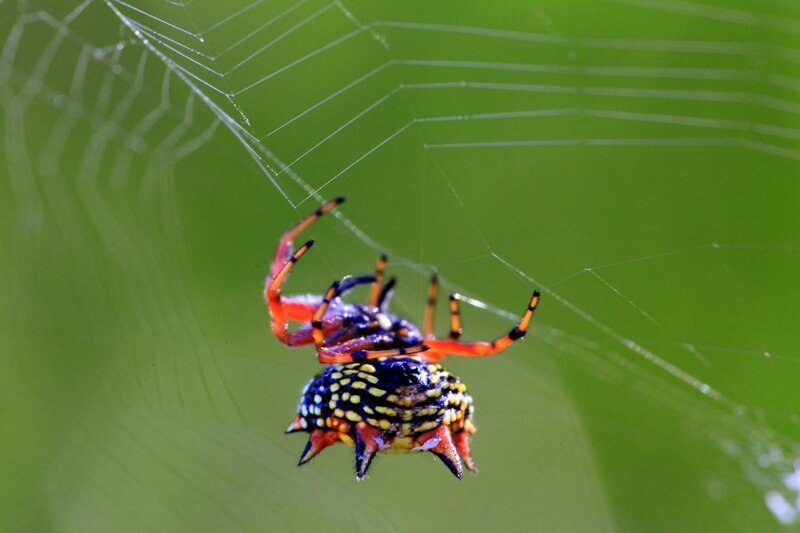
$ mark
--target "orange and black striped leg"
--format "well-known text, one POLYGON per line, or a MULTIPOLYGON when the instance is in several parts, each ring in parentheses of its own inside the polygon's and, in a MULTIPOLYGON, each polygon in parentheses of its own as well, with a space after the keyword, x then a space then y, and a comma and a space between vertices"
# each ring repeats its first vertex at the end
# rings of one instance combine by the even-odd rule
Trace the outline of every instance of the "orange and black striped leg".
POLYGON ((425 345, 419 345, 406 348, 373 349, 388 340, 385 334, 376 334, 353 339, 334 345, 317 347, 318 360, 323 364, 342 363, 347 363, 360 360, 367 360, 385 357, 412 355, 424 352, 430 349, 425 345))
POLYGON ((270 270, 270 279, 276 277, 282 268, 285 262, 291 257, 294 238, 302 232, 317 219, 345 201, 345 197, 340 197, 324 204, 302 220, 296 225, 284 233, 279 242, 270 270))
POLYGON ((374 307, 377 307, 381 290, 384 272, 388 261, 386 254, 382 254, 379 259, 375 272, 375 280, 372 284, 368 304, 374 307))
POLYGON ((422 332, 423 338, 432 338, 434 326, 437 296, 438 292, 438 276, 434 273, 430 279, 427 296, 427 301, 424 313, 422 327, 422 332))
POLYGON ((481 341, 466 343, 453 340, 426 340, 426 344, 430 347, 430 352, 426 353, 425 359, 431 361, 438 361, 448 355, 456 355, 470 357, 479 357, 497 354, 503 351, 517 340, 525 336, 531 319, 539 300, 539 292, 535 291, 527 309, 518 324, 506 335, 490 342, 481 341))
POLYGON ((456 340, 462 335, 462 328, 459 305, 457 295, 453 294, 450 294, 449 299, 450 321, 450 325, 449 340, 456 340))
POLYGON ((275 276, 272 276, 265 289, 264 297, 268 304, 271 318, 272 330, 278 340, 285 343, 287 338, 288 326, 287 318, 283 306, 281 296, 281 289, 291 270, 296 263, 308 250, 313 245, 314 241, 310 240, 298 249, 285 263, 275 276))
POLYGON ((359 360, 366 359, 368 360, 386 357, 403 356, 407 356, 414 355, 428 351, 430 348, 426 345, 418 345, 406 348, 397 348, 382 350, 364 350, 353 352, 352 356, 354 360, 359 360))
POLYGON ((322 320, 329 306, 340 286, 340 281, 336 280, 330 287, 326 293, 320 305, 313 316, 311 323, 313 330, 313 336, 314 342, 318 350, 322 347, 325 341, 325 335, 323 329, 323 324, 322 320))
POLYGON ((318 348, 322 346, 325 342, 325 335, 323 329, 323 318, 329 306, 332 301, 353 288, 359 285, 375 282, 375 276, 359 276, 357 277, 348 277, 340 281, 334 281, 329 288, 311 319, 314 341, 318 348))
POLYGON ((362 350, 339 352, 337 349, 324 347, 318 349, 318 359, 322 364, 345 363, 382 358, 386 357, 405 356, 412 356, 427 351, 430 347, 423 345, 407 348, 399 348, 383 350, 362 350))

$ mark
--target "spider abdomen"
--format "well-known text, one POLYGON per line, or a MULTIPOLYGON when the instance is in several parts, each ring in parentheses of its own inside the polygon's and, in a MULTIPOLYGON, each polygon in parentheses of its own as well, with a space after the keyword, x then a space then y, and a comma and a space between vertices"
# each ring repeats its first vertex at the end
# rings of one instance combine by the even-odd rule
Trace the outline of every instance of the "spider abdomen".
POLYGON ((297 416, 287 431, 306 431, 312 434, 301 464, 329 445, 338 442, 356 445, 359 454, 359 442, 368 444, 366 453, 372 452, 359 476, 363 477, 374 453, 378 451, 400 453, 416 451, 431 451, 440 456, 460 478, 461 467, 458 454, 471 470, 472 462, 469 456, 468 436, 474 433, 472 399, 461 380, 437 364, 428 363, 409 357, 392 357, 366 362, 328 365, 305 386, 298 408, 297 416))

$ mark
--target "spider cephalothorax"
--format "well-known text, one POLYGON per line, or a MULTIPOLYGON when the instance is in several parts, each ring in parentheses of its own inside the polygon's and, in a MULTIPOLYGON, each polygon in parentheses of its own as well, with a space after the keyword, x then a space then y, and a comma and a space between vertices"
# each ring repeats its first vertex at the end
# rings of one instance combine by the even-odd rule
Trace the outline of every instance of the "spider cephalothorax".
POLYGON ((448 339, 438 339, 433 335, 434 315, 438 285, 437 276, 431 277, 422 331, 411 323, 386 311, 395 281, 382 282, 387 259, 381 256, 374 275, 349 276, 334 282, 323 296, 308 295, 284 298, 281 289, 292 268, 314 243, 310 240, 293 252, 293 239, 315 220, 344 201, 340 198, 325 204, 284 234, 279 242, 264 292, 269 307, 273 332, 280 341, 289 346, 314 344, 320 362, 328 365, 304 389, 297 416, 286 432, 305 431, 311 435, 300 460, 302 465, 329 445, 340 442, 356 446, 357 479, 363 478, 377 451, 396 452, 429 451, 439 456, 456 476, 461 477, 462 460, 470 470, 474 470, 469 447, 469 438, 474 432, 472 400, 461 381, 436 363, 448 355, 475 357, 497 354, 525 335, 540 295, 535 291, 523 316, 509 333, 493 341, 460 342, 461 322, 457 296, 450 295, 450 331, 448 339), (363 284, 371 285, 368 304, 345 303, 341 298, 350 289, 363 284), (288 321, 306 323, 297 330, 289 333, 288 321))

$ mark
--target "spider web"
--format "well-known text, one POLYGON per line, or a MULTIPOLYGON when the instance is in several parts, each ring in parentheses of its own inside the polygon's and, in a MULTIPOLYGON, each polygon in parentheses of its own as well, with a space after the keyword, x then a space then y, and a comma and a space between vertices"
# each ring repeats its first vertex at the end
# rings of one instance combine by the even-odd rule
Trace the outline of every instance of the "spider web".
MULTIPOLYGON (((532 285, 545 294, 531 357, 557 359, 564 386, 578 397, 587 382, 605 383, 597 398, 608 407, 586 407, 586 425, 649 450, 667 431, 617 418, 617 409, 632 401, 659 411, 692 446, 707 450, 693 465, 712 457, 702 490, 709 502, 734 501, 745 509, 729 523, 761 524, 761 508, 785 525, 800 521, 796 401, 769 393, 774 386, 792 390, 796 356, 791 331, 798 307, 781 292, 797 268, 796 219, 785 213, 759 217, 777 200, 770 193, 733 203, 721 189, 749 179, 788 201, 797 199, 798 81, 792 74, 800 61, 798 10, 784 2, 700 3, 666 0, 621 0, 603 4, 618 17, 664 17, 646 33, 629 24, 618 31, 567 20, 557 6, 511 7, 501 13, 458 12, 457 6, 387 6, 335 1, 243 2, 90 0, 64 4, 1 1, 4 41, 0 60, 10 203, 3 254, 9 268, 7 322, 25 325, 51 303, 40 288, 52 282, 26 270, 61 249, 71 262, 63 265, 63 276, 88 281, 106 260, 122 268, 125 278, 75 298, 78 311, 98 324, 114 326, 95 305, 135 319, 143 331, 125 332, 130 346, 107 336, 92 337, 92 350, 118 353, 105 371, 113 383, 97 394, 96 403, 119 401, 119 391, 133 388, 134 419, 118 423, 102 454, 137 485, 143 502, 150 484, 120 457, 143 452, 189 485, 195 497, 210 501, 219 525, 248 526, 247 509, 222 502, 194 476, 193 459, 255 451, 261 442, 246 393, 232 383, 223 350, 203 330, 203 306, 187 287, 172 250, 189 257, 194 251, 181 226, 179 166, 211 148, 240 160, 242 147, 269 185, 276 229, 328 197, 346 192, 351 199, 328 238, 340 241, 342 252, 320 251, 331 278, 369 263, 378 252, 388 252, 407 289, 396 296, 402 313, 418 317, 425 280, 433 269, 470 309, 465 319, 487 333, 508 326, 532 285), (592 194, 607 200, 609 187, 620 187, 619 204, 683 200, 687 219, 703 209, 709 226, 670 235, 658 206, 627 211, 646 235, 619 230, 613 207, 593 207, 592 194), (186 450, 184 462, 159 453, 159 435, 175 446, 199 437, 211 445, 186 450), (606 217, 593 228, 571 228, 559 208, 606 217), (681 160, 682 177, 644 165, 655 152, 681 160), (655 174, 632 184, 609 173, 617 163, 655 174), (613 249, 592 245, 598 234, 616 231, 634 239, 613 249), (200 402, 220 421, 204 425, 181 418, 200 402), (575 158, 596 168, 607 184, 580 180, 575 158), (711 317, 704 328, 679 318, 684 307, 711 317), (756 219, 753 232, 741 240, 740 215, 756 219), (178 415, 153 419, 152 407, 176 406, 178 415), (553 201, 568 195, 564 206, 549 206, 532 195, 553 201), (744 331, 752 307, 756 331, 744 331), (236 436, 233 445, 219 438, 220 431, 236 436), (163 347, 177 347, 167 365, 163 347), (709 28, 726 39, 704 37, 709 28), (787 233, 772 234, 783 223, 787 233)), ((208 525, 201 519, 162 510, 136 519, 154 528, 169 514, 177 525, 208 525)), ((107 491, 110 477, 89 478, 95 492, 70 502, 55 498, 68 513, 107 491)), ((399 527, 391 518, 361 510, 346 515, 352 523, 399 527)), ((82 459, 53 460, 64 479, 81 469, 82 459)), ((231 473, 230 494, 240 496, 249 471, 231 473)), ((75 458, 92 456, 97 450, 74 436, 75 458)), ((99 408, 84 424, 110 420, 118 411, 99 408)), ((15 351, 32 350, 28 334, 19 326, 15 351)), ((293 482, 272 471, 279 482, 261 504, 283 496, 278 485, 293 482)), ((98 527, 120 518, 112 509, 92 519, 98 527)), ((337 486, 319 475, 316 496, 337 486)), ((65 524, 91 525, 87 518, 71 515, 65 524)), ((269 452, 291 458, 288 445, 269 452)), ((313 281, 298 272, 298 287, 313 281)))

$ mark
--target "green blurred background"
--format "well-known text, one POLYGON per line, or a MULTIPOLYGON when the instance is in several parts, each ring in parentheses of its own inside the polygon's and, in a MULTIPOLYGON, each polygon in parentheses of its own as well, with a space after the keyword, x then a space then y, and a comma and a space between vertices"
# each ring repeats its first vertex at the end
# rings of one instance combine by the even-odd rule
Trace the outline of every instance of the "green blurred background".
POLYGON ((8 0, 0 3, 0 90, 2 137, 0 176, 0 528, 7 531, 386 530, 423 529, 585 531, 765 531, 800 524, 798 353, 800 234, 798 170, 800 127, 800 9, 790 2, 746 0, 692 1, 444 2, 133 0, 129 2, 8 0), (464 306, 465 337, 480 340, 505 332, 535 286, 544 293, 530 336, 499 358, 445 362, 471 387, 479 432, 472 443, 480 473, 458 483, 431 455, 379 456, 366 482, 355 483, 352 448, 335 447, 302 468, 295 467, 305 438, 283 435, 305 382, 320 369, 310 349, 287 350, 272 338, 260 290, 279 233, 325 199, 342 193, 349 203, 307 233, 318 241, 292 277, 286 291, 320 293, 336 278, 369 270, 384 250, 399 281, 394 310, 419 321, 428 275, 437 269, 448 289, 488 303, 489 309, 464 306))

